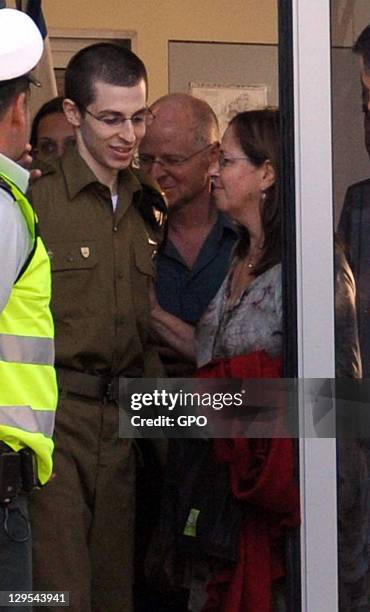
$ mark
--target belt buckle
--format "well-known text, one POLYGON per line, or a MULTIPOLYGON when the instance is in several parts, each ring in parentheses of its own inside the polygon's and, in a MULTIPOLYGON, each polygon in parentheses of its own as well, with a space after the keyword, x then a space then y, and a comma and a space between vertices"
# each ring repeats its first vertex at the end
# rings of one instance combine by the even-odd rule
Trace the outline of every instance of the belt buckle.
POLYGON ((118 401, 118 391, 117 384, 118 386, 117 378, 113 377, 106 380, 104 392, 103 397, 103 403, 106 404, 109 402, 118 401))

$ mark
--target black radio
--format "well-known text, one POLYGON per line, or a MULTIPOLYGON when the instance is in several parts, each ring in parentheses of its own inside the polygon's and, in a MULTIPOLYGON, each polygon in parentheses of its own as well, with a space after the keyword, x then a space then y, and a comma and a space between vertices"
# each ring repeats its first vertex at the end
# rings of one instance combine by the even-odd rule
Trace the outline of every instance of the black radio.
POLYGON ((36 458, 32 450, 26 448, 17 452, 3 442, 0 442, 0 503, 9 503, 14 497, 20 493, 26 494, 29 493, 38 486, 36 458))

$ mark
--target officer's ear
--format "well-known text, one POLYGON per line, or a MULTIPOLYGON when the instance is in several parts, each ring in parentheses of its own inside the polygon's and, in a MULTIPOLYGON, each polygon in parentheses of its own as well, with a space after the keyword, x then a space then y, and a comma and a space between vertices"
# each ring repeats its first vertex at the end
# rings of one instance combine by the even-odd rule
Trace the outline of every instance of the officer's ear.
POLYGON ((13 103, 10 109, 11 113, 11 124, 18 129, 26 130, 28 126, 29 120, 28 92, 20 92, 15 98, 13 103))
POLYGON ((63 100, 63 107, 64 113, 68 122, 74 127, 80 127, 82 117, 81 112, 77 105, 73 100, 67 98, 63 100))

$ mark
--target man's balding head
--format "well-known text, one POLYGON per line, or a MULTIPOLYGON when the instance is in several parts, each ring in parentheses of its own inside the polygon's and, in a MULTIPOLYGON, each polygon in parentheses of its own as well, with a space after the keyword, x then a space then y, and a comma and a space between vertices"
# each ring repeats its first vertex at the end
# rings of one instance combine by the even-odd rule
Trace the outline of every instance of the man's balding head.
MULTIPOLYGON (((179 124, 179 119, 182 117, 187 120, 187 128, 194 138, 194 142, 200 146, 204 146, 209 143, 219 141, 219 128, 217 118, 212 108, 204 101, 189 94, 181 93, 174 93, 162 97, 155 101, 151 106, 151 110, 155 114, 158 124, 164 121, 179 124)), ((178 129, 182 129, 180 124, 178 129)))
POLYGON ((210 167, 213 163, 218 152, 219 131, 217 118, 211 107, 204 101, 187 94, 177 93, 161 97, 151 105, 151 109, 156 118, 147 129, 146 134, 140 146, 140 156, 142 168, 157 180, 167 197, 170 207, 179 207, 196 200, 205 200, 210 191, 210 167))

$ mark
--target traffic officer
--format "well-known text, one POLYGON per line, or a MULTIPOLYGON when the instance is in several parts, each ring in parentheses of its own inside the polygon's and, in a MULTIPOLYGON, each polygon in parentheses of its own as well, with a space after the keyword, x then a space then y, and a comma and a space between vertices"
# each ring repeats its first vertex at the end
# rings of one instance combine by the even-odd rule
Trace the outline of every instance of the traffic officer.
POLYGON ((99 43, 80 50, 70 61, 66 69, 64 111, 75 132, 76 146, 68 147, 53 169, 36 182, 32 189, 32 200, 40 220, 40 229, 51 258, 53 285, 52 307, 56 326, 56 361, 60 392, 60 400, 56 424, 55 477, 48 488, 33 497, 32 522, 36 536, 34 540, 34 566, 35 588, 70 591, 70 610, 74 612, 132 612, 132 591, 135 479, 135 458, 132 440, 119 438, 117 390, 119 377, 161 376, 162 368, 150 336, 149 321, 149 291, 154 275, 154 258, 161 232, 159 217, 164 205, 161 193, 132 168, 133 157, 149 122, 155 120, 146 105, 147 75, 142 61, 131 51, 112 43, 99 43))
MULTIPOLYGON (((38 483, 47 483, 52 471, 52 462, 54 417, 57 400, 57 388, 54 368, 53 323, 49 308, 50 294, 50 266, 49 259, 38 233, 36 216, 25 195, 30 174, 16 163, 25 151, 29 127, 29 112, 28 105, 30 84, 33 80, 30 71, 39 62, 43 49, 42 38, 34 22, 22 12, 3 8, 0 12, 0 256, 1 265, 0 280, 0 592, 32 589, 31 562, 31 544, 28 520, 27 495, 38 483)), ((0 608, 8 610, 6 596, 1 593, 0 608)))

